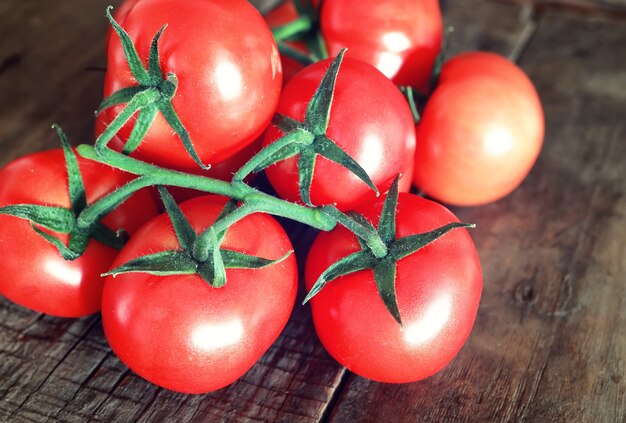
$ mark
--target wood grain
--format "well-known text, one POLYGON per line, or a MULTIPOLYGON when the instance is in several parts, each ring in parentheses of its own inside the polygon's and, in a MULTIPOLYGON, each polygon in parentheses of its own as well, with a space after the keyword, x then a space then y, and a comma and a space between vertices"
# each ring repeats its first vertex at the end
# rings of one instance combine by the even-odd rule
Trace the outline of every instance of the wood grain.
POLYGON ((626 350, 625 280, 626 272, 626 165, 626 98, 624 94, 626 61, 623 41, 626 37, 626 22, 587 18, 577 15, 548 13, 539 19, 538 28, 520 61, 541 92, 547 120, 545 147, 529 178, 510 197, 485 207, 455 210, 461 219, 479 224, 473 235, 483 262, 485 285, 476 325, 467 345, 448 368, 428 380, 407 386, 381 385, 350 375, 330 421, 380 421, 392 414, 395 421, 622 422, 626 414, 624 381, 626 350))
MULTIPOLYGON (((626 271, 626 202, 625 54, 626 24, 623 20, 513 4, 475 0, 448 0, 445 6, 446 25, 455 27, 449 38, 449 54, 477 49, 494 51, 519 61, 536 84, 546 109, 547 131, 544 151, 527 181, 508 198, 489 206, 455 210, 463 220, 479 224, 473 234, 485 269, 485 288, 476 326, 467 345, 446 370, 424 381, 406 385, 385 385, 367 381, 342 368, 329 357, 316 339, 307 307, 298 306, 280 339, 242 379, 221 391, 205 395, 183 395, 158 388, 133 374, 114 355, 106 343, 98 315, 74 320, 41 316, 0 298, 0 422, 159 421, 438 421, 621 422, 626 414, 625 381, 626 343, 624 306, 626 271)), ((61 123, 74 143, 92 141, 93 113, 101 97, 103 72, 89 69, 105 67, 104 38, 106 27, 103 4, 95 0, 66 0, 45 8, 38 2, 8 1, 0 2, 0 165, 29 152, 58 145, 50 123, 61 123)), ((298 243, 307 245, 314 233, 299 228, 298 243)), ((621 4, 620 0, 593 3, 621 4)))

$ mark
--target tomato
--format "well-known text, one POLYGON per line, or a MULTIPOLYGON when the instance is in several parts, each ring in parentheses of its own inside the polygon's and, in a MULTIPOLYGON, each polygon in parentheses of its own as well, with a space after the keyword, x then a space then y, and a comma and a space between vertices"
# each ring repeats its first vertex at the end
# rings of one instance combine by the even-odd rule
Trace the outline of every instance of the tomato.
POLYGON ((397 84, 410 85, 422 90, 427 88, 435 61, 441 47, 442 37, 442 19, 438 0, 433 0, 325 0, 321 8, 320 25, 330 56, 338 54, 341 49, 348 47, 347 57, 357 58, 372 64, 397 84))
MULTIPOLYGON (((210 164, 222 162, 254 141, 263 131, 272 117, 281 89, 281 70, 278 51, 270 30, 260 14, 245 0, 220 1, 216 0, 187 1, 175 0, 138 0, 124 8, 118 22, 128 33, 134 43, 140 57, 146 66, 152 39, 164 24, 168 25, 159 42, 160 62, 163 75, 173 72, 177 76, 178 86, 172 104, 186 129, 202 162, 210 164)), ((134 155, 140 159, 167 167, 183 170, 192 170, 198 167, 163 116, 159 113, 134 155)), ((130 72, 120 41, 112 30, 108 42, 108 62, 104 91, 105 98, 123 88, 138 84, 130 72)), ((103 111, 99 116, 102 121, 98 127, 106 127, 125 105, 118 105, 103 111)), ((134 118, 118 132, 122 141, 127 140, 134 122, 134 118)), ((122 145, 114 140, 110 147, 120 150, 122 145)))
POLYGON ((443 66, 439 83, 428 102, 417 127, 417 141, 414 183, 429 196, 446 203, 465 206, 485 204, 504 197, 514 190, 527 175, 537 158, 542 145, 544 133, 544 115, 539 98, 530 80, 517 66, 496 54, 481 52, 470 52, 455 57, 443 66))
MULTIPOLYGON (((39 312, 62 317, 79 317, 97 312, 100 308, 103 281, 99 275, 107 271, 118 251, 90 239, 87 249, 80 258, 70 261, 63 259, 58 250, 33 230, 28 220, 0 214, 0 293, 16 303, 39 312)), ((66 207, 70 205, 64 156, 61 148, 25 156, 14 161, 0 171, 0 207, 17 204, 35 204, 66 207)), ((123 229, 131 234, 145 221, 158 213, 155 201, 149 191, 143 190, 138 192, 100 221, 112 230, 123 229)), ((131 176, 110 167, 78 157, 78 161, 85 187, 87 202, 90 204, 131 180, 131 176)), ((55 234, 67 245, 67 235, 55 234)))
MULTIPOLYGON (((228 385, 244 374, 272 344, 284 327, 294 304, 297 288, 297 270, 294 254, 279 263, 260 269, 226 269, 227 283, 223 288, 214 288, 196 275, 156 276, 143 273, 129 273, 107 278, 104 289, 102 318, 106 337, 116 355, 137 374, 153 383, 171 390, 189 393, 199 393, 213 391, 228 385)), ((238 221, 227 231, 222 247, 270 259, 281 257, 292 249, 289 239, 281 227, 271 216, 257 213, 238 221)), ((168 215, 161 215, 144 225, 122 250, 112 267, 116 267, 136 257, 167 250, 181 249, 168 215)), ((227 200, 214 196, 203 196, 182 203, 181 209, 195 230, 199 232, 212 224, 227 200)))
MULTIPOLYGON (((405 171, 406 167, 404 158, 413 153, 415 146, 415 130, 410 110, 403 96, 394 84, 372 66, 358 60, 345 58, 338 71, 327 134, 334 142, 360 164, 380 191, 384 192, 396 175, 405 171)), ((311 199, 314 205, 335 204, 342 210, 349 210, 364 202, 375 198, 375 192, 349 170, 321 156, 317 156, 311 190, 311 199)), ((277 112, 302 122, 308 105, 330 63, 329 59, 310 65, 295 76, 286 86, 279 101, 277 112)), ((291 201, 300 201, 298 178, 298 156, 276 163, 265 170, 270 182, 280 196, 291 201)), ((264 138, 264 147, 282 136, 282 131, 270 124, 264 138)))
MULTIPOLYGON (((315 328, 320 340, 328 352, 340 363, 358 375, 381 382, 398 383, 417 381, 436 373, 449 363, 461 348, 471 331, 476 315, 482 288, 482 276, 480 264, 473 242, 465 229, 455 229, 409 256, 397 261, 396 295, 403 326, 398 323, 385 307, 376 287, 372 270, 364 270, 343 276, 329 282, 310 302, 315 328)), ((400 193, 396 217, 396 238, 430 231, 457 220, 453 214, 441 205, 411 194, 400 193)), ((312 246, 307 258, 305 271, 306 285, 309 290, 325 269, 340 259, 360 250, 356 237, 342 226, 330 232, 319 234, 312 246)), ((377 226, 382 208, 382 199, 358 210, 372 223, 377 226)))

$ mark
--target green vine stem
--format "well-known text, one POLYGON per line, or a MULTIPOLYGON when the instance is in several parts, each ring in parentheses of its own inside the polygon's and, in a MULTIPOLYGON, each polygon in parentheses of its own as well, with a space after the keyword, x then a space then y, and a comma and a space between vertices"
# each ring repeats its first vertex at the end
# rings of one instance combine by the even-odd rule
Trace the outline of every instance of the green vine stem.
POLYGON ((156 185, 164 185, 195 189, 204 192, 226 196, 240 201, 257 212, 264 212, 298 221, 320 230, 327 231, 332 230, 336 225, 336 220, 325 213, 319 208, 306 206, 293 203, 277 198, 249 186, 242 182, 227 182, 208 177, 188 174, 163 168, 140 161, 107 148, 97 152, 92 145, 79 145, 78 150, 79 154, 85 158, 111 166, 139 176, 139 178, 92 204, 81 213, 79 220, 86 222, 92 221, 109 210, 111 204, 120 204, 134 192, 147 186, 156 185))
POLYGON ((311 31, 312 25, 311 20, 306 16, 300 16, 299 18, 284 25, 272 28, 272 33, 276 42, 278 42, 286 40, 293 36, 303 32, 311 31))

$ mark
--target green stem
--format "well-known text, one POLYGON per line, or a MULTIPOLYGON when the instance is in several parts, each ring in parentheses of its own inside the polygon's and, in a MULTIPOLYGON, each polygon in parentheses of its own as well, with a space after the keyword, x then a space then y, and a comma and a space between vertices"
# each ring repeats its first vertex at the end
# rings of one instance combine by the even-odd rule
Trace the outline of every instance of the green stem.
MULTIPOLYGON (((150 178, 150 185, 164 185, 195 189, 201 191, 230 197, 256 208, 256 210, 298 221, 320 230, 327 231, 332 230, 337 222, 317 208, 311 208, 279 199, 240 182, 231 183, 203 176, 188 174, 155 166, 129 157, 105 147, 99 155, 91 145, 80 145, 78 149, 79 154, 85 158, 109 165, 127 172, 141 176, 150 178)), ((106 208, 96 202, 84 211, 91 209, 86 217, 95 216, 106 208)), ((132 189, 138 190, 143 187, 143 183, 139 183, 123 192, 119 197, 128 196, 132 189)))
POLYGON ((281 41, 285 40, 293 36, 302 32, 306 32, 310 30, 312 26, 310 19, 306 16, 300 16, 299 18, 284 25, 272 28, 272 33, 277 43, 281 41))
POLYGON ((388 248, 377 232, 359 223, 333 206, 324 206, 322 209, 324 213, 333 218, 338 223, 345 227, 365 242, 376 258, 382 258, 386 256, 388 252, 388 248))
POLYGON ((94 223, 98 221, 112 210, 121 204, 133 194, 139 190, 156 184, 154 178, 150 176, 142 176, 126 184, 100 199, 91 205, 85 208, 79 215, 77 219, 77 224, 79 228, 88 228, 94 223))
POLYGON ((277 44, 280 54, 291 58, 295 60, 304 66, 312 65, 316 60, 316 59, 291 47, 283 42, 278 42, 277 44))
POLYGON ((210 231, 213 231, 213 234, 222 232, 226 230, 235 223, 249 215, 259 211, 252 205, 248 204, 244 204, 229 214, 215 222, 210 229, 202 233, 196 240, 193 247, 193 257, 198 261, 203 262, 207 260, 209 255, 209 249, 211 246, 211 241, 213 237, 210 231))
POLYGON ((410 108, 413 118, 415 124, 418 124, 421 119, 418 109, 417 104, 415 97, 415 90, 410 86, 399 86, 400 89, 404 95, 410 108))

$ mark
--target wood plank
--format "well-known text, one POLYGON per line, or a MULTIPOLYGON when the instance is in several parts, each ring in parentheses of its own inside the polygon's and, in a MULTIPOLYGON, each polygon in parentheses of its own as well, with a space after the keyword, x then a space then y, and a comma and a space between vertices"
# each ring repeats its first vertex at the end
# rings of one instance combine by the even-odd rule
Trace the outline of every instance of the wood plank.
POLYGON ((455 210, 462 220, 479 224, 473 234, 484 266, 485 284, 475 328, 467 345, 446 370, 424 381, 406 385, 380 385, 350 374, 330 421, 381 421, 392 414, 395 421, 440 421, 619 422, 626 416, 624 381, 626 354, 626 302, 626 214, 626 130, 624 85, 626 24, 623 20, 589 19, 581 15, 548 13, 540 19, 538 29, 520 62, 541 93, 547 117, 547 133, 544 150, 528 179, 510 197, 488 206, 455 210))
POLYGON ((577 9, 581 11, 592 11, 612 13, 622 15, 626 14, 626 0, 496 0, 498 1, 502 1, 520 4, 528 4, 532 3, 541 8, 568 8, 577 9))
MULTIPOLYGON (((624 415, 624 356, 622 288, 616 285, 624 279, 623 188, 616 181, 625 180, 617 159, 623 155, 623 125, 616 124, 619 110, 624 110, 620 75, 609 70, 624 68, 618 53, 624 33, 616 22, 603 29, 605 22, 547 15, 522 62, 539 85, 550 115, 547 149, 528 181, 511 198, 484 208, 460 210, 462 219, 479 223, 475 236, 486 270, 485 294, 476 328, 467 347, 448 369, 423 383, 395 386, 371 383, 348 373, 327 355, 315 337, 307 307, 297 306, 284 333, 258 364, 238 382, 213 394, 192 396, 162 390, 136 376, 117 359, 106 344, 98 316, 72 320, 40 316, 0 298, 0 421, 143 421, 168 420, 317 421, 330 416, 333 421, 380 420, 399 415, 411 420, 473 419, 546 420, 583 416, 605 406, 605 417, 624 415), (568 26, 583 27, 575 37, 568 26), (577 382, 583 386, 579 392, 571 392, 577 382), (605 107, 608 96, 614 111, 605 107), (595 51, 599 41, 608 45, 595 51), (551 48, 541 51, 543 42, 551 48)), ((33 3, 10 0, 0 4, 0 93, 0 165, 31 151, 58 146, 50 124, 60 122, 75 143, 91 141, 93 112, 101 97, 102 72, 86 71, 87 67, 104 67, 104 6, 95 0, 68 0, 46 10, 33 3)), ((535 25, 524 8, 509 4, 461 0, 447 2, 446 22, 455 26, 450 50, 487 49, 516 58, 533 32, 535 25)))

